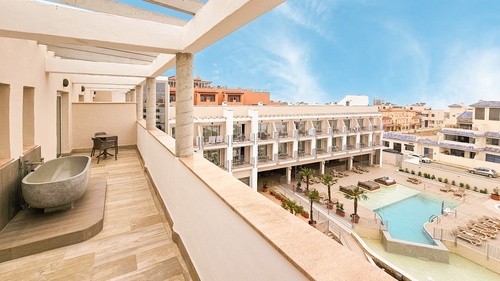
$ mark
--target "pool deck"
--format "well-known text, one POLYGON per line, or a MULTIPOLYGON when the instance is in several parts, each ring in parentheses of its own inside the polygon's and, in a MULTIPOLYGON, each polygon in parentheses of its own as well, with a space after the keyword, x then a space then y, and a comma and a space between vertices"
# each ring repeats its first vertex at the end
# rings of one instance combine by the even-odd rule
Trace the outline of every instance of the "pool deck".
MULTIPOLYGON (((413 188, 419 191, 438 196, 444 199, 450 199, 459 202, 459 206, 453 210, 450 214, 440 216, 439 225, 436 220, 433 224, 426 225, 428 230, 433 227, 448 229, 456 229, 459 225, 464 226, 470 220, 474 220, 486 215, 500 219, 500 210, 495 207, 500 201, 491 200, 490 194, 483 194, 466 189, 466 195, 463 197, 456 196, 451 192, 444 192, 439 190, 444 184, 437 181, 418 177, 421 181, 418 185, 407 181, 409 177, 417 177, 408 173, 398 171, 397 167, 390 165, 385 165, 382 167, 363 167, 369 171, 362 174, 351 172, 346 172, 349 176, 341 178, 337 178, 338 182, 331 187, 331 194, 332 198, 336 198, 343 203, 346 214, 345 220, 349 220, 348 214, 353 213, 353 201, 345 199, 343 193, 339 191, 339 186, 355 185, 360 181, 374 180, 374 179, 385 176, 395 179, 397 183, 413 188)), ((370 218, 376 217, 374 212, 358 204, 358 213, 361 217, 370 218)), ((317 189, 321 195, 327 196, 328 190, 326 186, 320 183, 316 183, 309 186, 309 190, 317 189)), ((500 247, 500 232, 497 239, 488 239, 487 242, 496 247, 500 247)), ((368 198, 371 193, 380 192, 379 189, 374 191, 367 191, 368 198)), ((326 168, 324 172, 330 172, 332 168, 326 168)), ((500 177, 497 179, 500 187, 500 177)), ((303 183, 301 188, 305 188, 305 183, 303 183)), ((274 182, 280 182, 277 178, 274 182)), ((453 187, 454 191, 459 187, 453 187)))

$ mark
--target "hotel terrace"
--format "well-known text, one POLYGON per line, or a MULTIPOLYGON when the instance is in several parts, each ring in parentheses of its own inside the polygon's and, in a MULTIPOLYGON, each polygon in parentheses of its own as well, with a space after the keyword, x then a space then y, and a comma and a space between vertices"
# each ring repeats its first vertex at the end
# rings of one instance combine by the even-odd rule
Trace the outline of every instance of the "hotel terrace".
POLYGON ((280 4, 283 0, 185 1, 148 1, 193 16, 187 21, 108 1, 51 1, 59 4, 33 0, 17 1, 1 0, 0 39, 0 203, 0 235, 15 227, 20 230, 9 237, 1 236, 0 275, 10 280, 70 279, 187 280, 367 280, 391 280, 389 275, 267 199, 226 172, 248 179, 254 190, 257 172, 266 164, 275 168, 335 159, 354 159, 368 154, 369 163, 377 163, 380 116, 371 110, 335 107, 298 110, 292 114, 265 108, 221 108, 215 113, 203 113, 203 108, 193 109, 193 55, 280 4), (91 208, 100 201, 104 203, 99 209, 104 216, 90 231, 102 229, 92 237, 84 229, 82 242, 72 245, 66 244, 70 236, 50 237, 69 227, 84 227, 88 218, 70 219, 73 210, 81 210, 82 204, 75 202, 75 208, 70 211, 39 215, 27 225, 21 225, 17 215, 34 213, 21 207, 20 184, 27 163, 46 161, 73 154, 90 155, 94 133, 101 131, 117 136, 120 148, 118 159, 92 160, 92 177, 83 200, 99 187, 102 196, 89 203, 91 208), (175 116, 175 139, 156 128, 155 79, 171 67, 176 67, 176 108, 166 116, 175 116), (147 118, 143 119, 143 94, 147 100, 147 118), (223 170, 194 151, 201 153, 224 168, 223 170), (96 101, 103 96, 111 97, 112 102, 96 101), (50 226, 38 224, 55 217, 50 226), (44 242, 33 243, 38 237, 48 237, 44 242), (54 245, 65 246, 51 250, 54 245))

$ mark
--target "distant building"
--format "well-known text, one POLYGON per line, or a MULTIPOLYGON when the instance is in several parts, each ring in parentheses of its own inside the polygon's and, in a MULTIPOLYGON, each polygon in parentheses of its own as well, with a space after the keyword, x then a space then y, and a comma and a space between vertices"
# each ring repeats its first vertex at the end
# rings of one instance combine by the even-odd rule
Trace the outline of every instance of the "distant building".
MULTIPOLYGON (((194 104, 197 105, 263 105, 280 104, 280 102, 272 102, 270 99, 270 93, 263 91, 255 91, 251 89, 240 89, 242 88, 232 89, 221 86, 212 86, 212 81, 205 81, 198 77, 194 79, 194 104)), ((170 76, 168 79, 168 84, 170 88, 169 98, 173 105, 176 99, 176 80, 175 76, 170 76)))
POLYGON ((426 136, 418 136, 399 133, 384 133, 383 138, 383 144, 387 147, 393 148, 403 153, 413 153, 422 154, 429 158, 448 164, 469 167, 477 167, 484 166, 500 170, 500 101, 480 101, 469 106, 457 105, 451 105, 450 120, 455 120, 455 124, 448 124, 438 132, 437 136, 430 138, 426 136))
POLYGON ((362 95, 346 95, 341 101, 337 102, 338 105, 351 106, 368 106, 369 104, 369 100, 368 96, 362 95))

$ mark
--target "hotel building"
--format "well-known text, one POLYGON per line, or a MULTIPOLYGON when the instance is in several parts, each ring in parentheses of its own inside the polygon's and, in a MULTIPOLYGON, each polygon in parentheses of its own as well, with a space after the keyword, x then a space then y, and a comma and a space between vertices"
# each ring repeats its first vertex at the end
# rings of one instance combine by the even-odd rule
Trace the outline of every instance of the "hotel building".
MULTIPOLYGON (((42 258, 21 267, 10 266, 18 260, 29 260, 29 256, 0 263, 3 272, 15 269, 15 277, 38 278, 48 277, 90 279, 97 274, 108 271, 112 278, 132 279, 135 273, 143 279, 165 279, 165 257, 179 253, 187 263, 191 280, 388 280, 392 278, 360 255, 355 254, 251 189, 228 173, 247 180, 254 189, 258 171, 308 163, 347 159, 346 169, 354 160, 378 164, 380 125, 379 114, 367 108, 345 107, 315 107, 278 109, 274 107, 211 108, 193 107, 193 55, 282 3, 278 0, 197 1, 148 1, 190 15, 189 21, 160 14, 111 1, 2 1, 0 7, 0 143, 0 227, 4 229, 21 210, 20 194, 21 164, 25 161, 46 161, 78 151, 91 153, 93 133, 103 131, 118 136, 120 147, 133 147, 139 156, 142 170, 125 173, 120 186, 125 190, 145 174, 166 216, 168 231, 161 244, 176 243, 150 258, 152 250, 142 243, 149 233, 141 232, 126 236, 140 226, 135 222, 123 224, 104 218, 104 229, 119 229, 124 233, 110 236, 135 246, 124 254, 120 248, 104 249, 112 241, 98 235, 87 240, 102 251, 88 253, 84 246, 69 253, 70 246, 51 251, 50 258, 42 258), (176 108, 167 113, 170 136, 156 128, 156 77, 176 66, 176 108), (147 98, 145 120, 143 116, 143 94, 147 98), (94 103, 93 95, 106 97, 94 103), (136 255, 138 248, 146 251, 136 255), (200 155, 218 164, 220 168, 200 155)), ((112 158, 97 164, 94 158, 92 166, 101 171, 112 158)), ((127 214, 132 215, 157 208, 150 206, 127 214)), ((129 190, 128 197, 136 198, 141 191, 129 190)), ((144 222, 165 229, 159 218, 160 224, 153 220, 144 222)), ((12 256, 12 252, 2 250, 2 259, 12 256)), ((134 202, 123 207, 134 208, 134 202)), ((53 239, 42 248, 59 240, 53 239)))

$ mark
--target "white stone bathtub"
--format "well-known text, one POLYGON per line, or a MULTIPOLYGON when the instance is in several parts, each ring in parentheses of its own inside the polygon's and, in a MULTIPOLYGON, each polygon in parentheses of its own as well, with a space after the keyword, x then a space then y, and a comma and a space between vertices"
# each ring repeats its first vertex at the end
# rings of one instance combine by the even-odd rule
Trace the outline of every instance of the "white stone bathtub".
POLYGON ((34 171, 28 174, 22 181, 22 193, 25 200, 31 208, 41 208, 46 212, 69 209, 73 207, 73 203, 85 193, 90 176, 91 166, 91 158, 87 156, 70 156, 55 159, 48 161, 40 166, 34 171))

